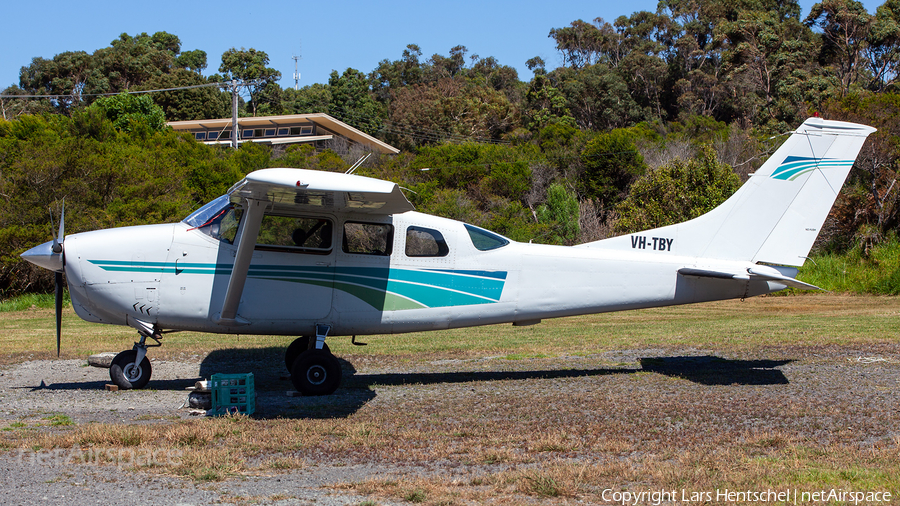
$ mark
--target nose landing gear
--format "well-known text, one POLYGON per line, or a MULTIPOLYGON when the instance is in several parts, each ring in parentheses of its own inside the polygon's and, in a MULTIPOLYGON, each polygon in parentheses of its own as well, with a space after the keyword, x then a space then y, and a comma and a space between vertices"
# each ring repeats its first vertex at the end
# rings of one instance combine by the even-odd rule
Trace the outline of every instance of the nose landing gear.
POLYGON ((139 341, 135 343, 132 350, 121 351, 112 361, 110 367, 110 379, 120 390, 139 389, 144 388, 149 381, 152 374, 152 368, 150 362, 146 357, 147 348, 161 346, 162 331, 154 325, 136 320, 133 326, 137 328, 141 337, 139 341), (157 344, 145 344, 148 337, 157 344))

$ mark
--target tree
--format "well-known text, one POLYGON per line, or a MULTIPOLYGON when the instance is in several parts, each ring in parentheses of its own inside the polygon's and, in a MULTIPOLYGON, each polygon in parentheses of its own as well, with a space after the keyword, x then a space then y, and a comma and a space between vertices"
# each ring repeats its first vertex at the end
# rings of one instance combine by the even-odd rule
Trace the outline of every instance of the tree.
POLYGON ((582 69, 560 68, 550 73, 551 83, 566 97, 568 109, 580 128, 590 130, 601 130, 629 126, 643 119, 644 113, 631 96, 625 83, 619 74, 613 71, 606 64, 595 64, 582 69))
MULTIPOLYGON (((230 115, 231 103, 231 95, 211 86, 201 88, 181 89, 156 93, 151 94, 154 102, 162 108, 168 121, 192 120, 222 118, 230 115)), ((165 74, 152 79, 136 89, 141 90, 152 90, 187 87, 217 82, 215 77, 208 79, 188 69, 177 69, 171 73, 165 74)))
POLYGON ((538 222, 552 226, 552 243, 573 244, 577 239, 580 231, 579 220, 579 204, 574 193, 567 190, 562 184, 552 183, 547 190, 547 198, 546 203, 538 207, 536 213, 538 222))
POLYGON ((202 74, 202 71, 207 68, 207 52, 200 50, 194 50, 190 51, 185 51, 175 58, 175 65, 178 67, 189 70, 198 74, 202 74))
MULTIPOLYGON (((759 123, 775 120, 793 124, 798 118, 799 104, 786 104, 785 99, 791 97, 784 89, 792 74, 804 73, 810 75, 815 72, 816 46, 813 33, 793 17, 782 20, 776 12, 741 12, 737 20, 723 24, 719 31, 727 40, 729 45, 723 56, 725 63, 725 74, 735 83, 746 83, 748 95, 754 97, 746 103, 734 106, 736 112, 756 118, 759 123)), ((741 88, 744 84, 735 84, 735 88, 741 88)))
POLYGON ((289 88, 284 90, 283 99, 283 107, 289 114, 325 113, 329 112, 331 105, 331 91, 330 86, 324 84, 316 83, 296 90, 289 88))
POLYGON ((223 53, 219 70, 227 81, 236 80, 242 81, 249 91, 252 115, 256 116, 257 110, 264 97, 268 87, 273 86, 281 77, 281 73, 273 68, 267 67, 269 60, 267 53, 252 48, 246 49, 240 49, 232 48, 223 53))
POLYGON ((830 68, 837 80, 842 95, 848 93, 852 85, 858 81, 860 72, 864 65, 862 54, 873 18, 866 10, 864 5, 856 0, 825 0, 813 5, 809 14, 803 22, 810 27, 816 26, 821 29, 823 43, 820 55, 820 62, 830 68))
POLYGON ((20 88, 36 95, 56 95, 56 109, 64 113, 70 107, 81 102, 83 94, 105 93, 109 88, 108 81, 96 67, 92 57, 84 51, 66 52, 58 54, 51 60, 39 57, 34 58, 29 66, 20 68, 20 88))
POLYGON ((556 44, 556 49, 563 54, 564 64, 574 69, 580 69, 600 62, 605 39, 610 35, 609 30, 604 30, 597 26, 579 19, 571 23, 568 27, 551 29, 547 37, 553 38, 556 44))
POLYGON ((581 154, 583 170, 578 177, 578 189, 583 199, 599 200, 607 205, 612 205, 623 199, 633 182, 646 171, 647 167, 634 141, 635 134, 627 129, 618 129, 597 135, 588 142, 581 154))
POLYGON ((884 91, 887 87, 896 82, 900 68, 900 0, 887 0, 884 4, 878 7, 875 17, 870 27, 867 39, 863 52, 871 78, 869 88, 878 92, 884 91))
POLYGON ((444 78, 436 82, 402 88, 393 93, 390 111, 390 131, 388 137, 404 146, 412 147, 442 142, 446 139, 463 140, 485 140, 498 139, 518 124, 518 110, 503 93, 481 85, 477 81, 449 78, 444 78))
POLYGON ((372 98, 369 89, 369 82, 365 74, 355 69, 347 68, 341 76, 335 70, 330 74, 329 87, 331 94, 331 105, 329 113, 341 120, 358 128, 369 135, 374 135, 382 129, 384 113, 381 105, 372 98))
POLYGON ((714 150, 708 146, 704 146, 696 158, 686 161, 677 159, 662 167, 646 174, 635 182, 628 196, 616 207, 620 217, 616 224, 616 230, 621 234, 656 228, 693 219, 713 209, 724 201, 740 187, 740 180, 730 167, 718 161, 714 150))
POLYGON ((116 130, 127 132, 133 132, 137 130, 162 131, 166 126, 165 116, 161 107, 155 104, 148 94, 141 95, 122 93, 114 96, 104 97, 97 100, 91 107, 101 110, 110 121, 116 130))
POLYGON ((93 65, 106 79, 106 92, 115 92, 126 91, 151 79, 171 71, 180 48, 179 37, 163 32, 156 32, 152 36, 142 33, 133 37, 124 32, 106 48, 99 49, 92 55, 93 65))
POLYGON ((371 87, 376 99, 380 102, 385 103, 389 102, 391 90, 420 83, 424 79, 426 69, 419 60, 422 55, 421 48, 415 44, 410 44, 403 50, 401 59, 392 62, 386 59, 381 61, 376 69, 369 74, 369 79, 371 87))

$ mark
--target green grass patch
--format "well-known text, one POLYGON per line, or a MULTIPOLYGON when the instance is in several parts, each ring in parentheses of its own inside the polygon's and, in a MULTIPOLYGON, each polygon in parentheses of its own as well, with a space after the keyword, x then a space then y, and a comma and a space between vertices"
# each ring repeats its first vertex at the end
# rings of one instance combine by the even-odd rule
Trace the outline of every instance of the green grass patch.
POLYGON ((49 421, 50 425, 55 427, 76 425, 75 423, 69 416, 62 414, 51 415, 43 419, 49 421))
MULTIPOLYGON (((32 309, 53 309, 55 306, 55 294, 44 294, 30 293, 0 301, 0 313, 15 311, 22 311, 32 309)), ((64 307, 70 307, 71 303, 68 291, 64 290, 64 307)))
MULTIPOLYGON (((895 314, 900 313, 900 299, 893 297, 808 293, 781 297, 760 297, 739 301, 728 301, 544 320, 540 325, 517 327, 508 324, 405 334, 367 336, 363 347, 351 345, 349 336, 330 336, 327 342, 334 353, 349 360, 363 356, 388 356, 401 361, 432 357, 465 359, 497 356, 515 360, 569 356, 587 356, 608 350, 684 346, 752 350, 777 346, 808 345, 839 345, 895 342, 900 336, 895 314)), ((151 359, 176 359, 201 360, 213 351, 223 361, 232 352, 235 360, 265 359, 274 349, 286 347, 294 338, 289 336, 220 335, 190 332, 167 334, 162 347, 152 349, 151 359)), ((0 363, 14 363, 26 360, 56 358, 54 313, 52 309, 5 312, 0 319, 0 334, 3 338, 3 352, 0 356, 0 363)), ((79 319, 69 307, 63 314, 62 358, 85 358, 94 353, 130 349, 138 335, 131 327, 92 324, 79 319)))
POLYGON ((833 292, 881 295, 900 295, 900 241, 896 236, 892 236, 869 249, 868 254, 861 248, 856 248, 844 253, 817 254, 810 258, 800 270, 799 279, 833 292))

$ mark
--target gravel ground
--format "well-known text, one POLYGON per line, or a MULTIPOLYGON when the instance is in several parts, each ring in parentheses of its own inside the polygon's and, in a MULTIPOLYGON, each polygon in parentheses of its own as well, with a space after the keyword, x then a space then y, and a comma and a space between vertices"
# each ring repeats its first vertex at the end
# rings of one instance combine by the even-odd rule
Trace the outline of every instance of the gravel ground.
MULTIPOLYGON (((197 416, 183 406, 188 396, 185 388, 213 372, 254 372, 257 386, 257 418, 329 418, 400 405, 423 411, 420 418, 458 413, 460 420, 477 412, 489 417, 497 403, 518 403, 517 411, 529 410, 532 422, 576 428, 594 423, 613 424, 619 411, 648 425, 663 440, 691 433, 767 430, 788 432, 826 443, 836 438, 864 445, 900 439, 900 351, 896 346, 881 345, 862 349, 835 346, 773 349, 753 356, 727 356, 699 349, 621 350, 588 356, 510 360, 494 357, 471 359, 399 359, 357 356, 344 364, 344 384, 335 395, 321 398, 287 397, 290 386, 277 356, 250 356, 237 362, 227 354, 182 361, 153 361, 153 377, 147 391, 107 392, 108 370, 88 367, 80 360, 33 361, 0 368, 0 428, 65 414, 77 425, 96 423, 159 424, 197 416), (676 403, 687 410, 675 416, 666 409, 676 403)), ((409 473, 477 473, 478 465, 440 469, 440 465, 423 467, 399 460, 371 462, 320 455, 312 466, 289 471, 233 478, 220 482, 199 484, 184 479, 116 468, 110 465, 73 464, 46 454, 10 450, 0 453, 0 473, 4 477, 0 504, 85 504, 139 501, 144 504, 213 504, 224 503, 341 505, 362 503, 366 498, 333 488, 334 484, 409 473)), ((647 429, 636 423, 634 434, 647 429)), ((379 498, 377 504, 392 504, 379 498)))

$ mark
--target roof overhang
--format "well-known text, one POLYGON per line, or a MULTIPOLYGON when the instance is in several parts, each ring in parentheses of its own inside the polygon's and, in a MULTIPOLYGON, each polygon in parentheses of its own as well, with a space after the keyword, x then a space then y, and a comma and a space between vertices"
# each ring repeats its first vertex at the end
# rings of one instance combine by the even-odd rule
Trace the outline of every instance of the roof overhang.
MULTIPOLYGON (((400 153, 398 149, 324 113, 238 118, 238 123, 241 128, 255 127, 260 128, 296 125, 303 123, 311 123, 357 143, 369 146, 384 154, 395 154, 400 153)), ((178 131, 186 131, 202 129, 213 130, 221 130, 231 127, 232 122, 232 118, 168 122, 169 126, 178 131)), ((296 140, 280 142, 280 139, 253 139, 254 142, 260 142, 278 144, 293 142, 307 142, 314 140, 307 137, 302 140, 296 140)), ((226 143, 221 141, 210 141, 209 144, 226 143)), ((324 136, 310 136, 314 137, 326 137, 324 136)))

